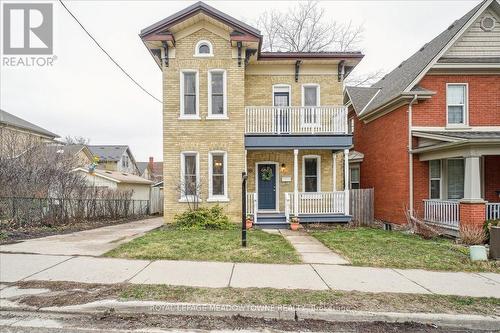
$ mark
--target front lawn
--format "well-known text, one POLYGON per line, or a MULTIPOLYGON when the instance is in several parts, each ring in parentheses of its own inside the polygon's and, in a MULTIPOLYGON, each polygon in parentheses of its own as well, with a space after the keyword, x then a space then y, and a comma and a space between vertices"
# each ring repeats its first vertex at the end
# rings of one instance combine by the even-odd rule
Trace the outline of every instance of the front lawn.
POLYGON ((235 227, 228 230, 180 230, 173 227, 166 226, 160 229, 150 232, 143 236, 122 245, 104 255, 111 257, 156 260, 161 259, 236 262, 271 263, 301 263, 300 258, 292 246, 280 235, 274 235, 258 230, 250 230, 247 234, 247 248, 241 248, 241 230, 235 227))
POLYGON ((457 271, 483 271, 500 272, 500 263, 492 261, 486 262, 470 262, 469 257, 469 251, 467 247, 456 244, 450 240, 439 238, 426 240, 418 236, 396 231, 389 232, 380 229, 362 228, 349 229, 345 228, 338 228, 325 231, 313 231, 312 235, 334 251, 339 253, 349 259, 353 265, 360 266, 389 267, 407 269, 412 268, 432 270, 457 271))

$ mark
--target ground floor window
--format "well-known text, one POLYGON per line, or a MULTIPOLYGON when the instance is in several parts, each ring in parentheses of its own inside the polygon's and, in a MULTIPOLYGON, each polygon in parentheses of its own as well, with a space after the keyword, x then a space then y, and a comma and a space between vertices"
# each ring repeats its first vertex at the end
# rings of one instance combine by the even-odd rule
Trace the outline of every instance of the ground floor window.
POLYGON ((429 183, 430 189, 430 199, 441 199, 441 161, 439 160, 430 160, 429 163, 430 185, 429 183))
POLYGON ((360 170, 359 166, 351 166, 350 169, 350 189, 360 189, 360 170))
POLYGON ((303 186, 304 192, 320 192, 320 160, 319 156, 304 156, 303 163, 303 186))
POLYGON ((199 181, 198 177, 199 173, 199 164, 198 153, 194 152, 183 152, 181 155, 181 197, 193 196, 197 196, 199 191, 198 192, 199 181))
POLYGON ((464 184, 465 166, 464 159, 448 159, 447 162, 448 186, 448 199, 462 199, 464 195, 464 184))
POLYGON ((226 198, 227 194, 227 154, 221 151, 215 152, 209 152, 209 199, 215 199, 226 198))

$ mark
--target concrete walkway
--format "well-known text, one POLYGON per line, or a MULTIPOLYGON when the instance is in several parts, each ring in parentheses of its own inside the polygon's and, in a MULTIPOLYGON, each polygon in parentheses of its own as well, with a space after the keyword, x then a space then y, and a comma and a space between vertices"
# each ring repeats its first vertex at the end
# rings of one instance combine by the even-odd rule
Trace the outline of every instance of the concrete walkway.
POLYGON ((62 256, 27 254, 0 253, 0 282, 7 283, 25 280, 70 281, 86 283, 102 283, 107 284, 125 282, 136 284, 164 284, 180 286, 209 287, 227 287, 246 288, 250 287, 289 289, 328 290, 330 289, 350 291, 406 293, 455 295, 479 297, 493 297, 500 298, 500 274, 490 273, 434 272, 419 270, 406 270, 383 268, 359 267, 324 264, 307 264, 289 265, 207 262, 173 261, 166 260, 154 261, 88 257, 82 256, 62 256))
POLYGON ((123 243, 138 237, 151 230, 161 226, 163 223, 163 219, 158 217, 104 227, 67 234, 56 235, 23 241, 18 243, 0 246, 0 252, 34 253, 41 254, 66 255, 85 255, 98 256, 103 254, 123 243))
POLYGON ((315 238, 302 231, 293 231, 286 229, 279 229, 279 233, 287 240, 288 240, 300 255, 304 263, 315 264, 336 264, 341 265, 350 264, 349 262, 338 254, 332 251, 315 238))

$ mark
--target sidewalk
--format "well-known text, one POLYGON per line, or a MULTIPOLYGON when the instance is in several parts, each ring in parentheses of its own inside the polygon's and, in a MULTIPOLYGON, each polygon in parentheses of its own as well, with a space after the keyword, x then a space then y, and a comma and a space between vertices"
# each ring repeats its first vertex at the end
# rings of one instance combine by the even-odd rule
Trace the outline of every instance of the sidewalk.
POLYGON ((0 281, 5 283, 26 280, 69 281, 88 283, 101 283, 108 284, 126 282, 137 284, 165 284, 183 286, 223 288, 224 287, 247 288, 251 287, 266 288, 324 290, 328 289, 350 291, 434 294, 500 298, 500 274, 490 273, 436 272, 420 270, 407 270, 384 268, 359 267, 324 264, 304 264, 290 265, 212 262, 174 261, 164 260, 154 261, 88 257, 84 256, 66 256, 0 253, 0 281))

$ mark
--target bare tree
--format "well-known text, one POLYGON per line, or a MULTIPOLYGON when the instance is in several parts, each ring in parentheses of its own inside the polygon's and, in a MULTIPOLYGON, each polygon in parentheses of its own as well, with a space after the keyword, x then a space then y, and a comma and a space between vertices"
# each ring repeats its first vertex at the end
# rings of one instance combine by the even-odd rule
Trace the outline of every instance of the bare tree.
POLYGON ((268 51, 308 52, 329 51, 351 51, 359 48, 359 44, 362 39, 363 27, 355 25, 351 22, 343 23, 328 20, 325 14, 324 8, 321 8, 318 1, 309 1, 306 3, 299 3, 286 12, 270 11, 265 12, 257 21, 257 25, 265 35, 263 48, 268 51))
POLYGON ((182 179, 177 183, 176 187, 178 194, 179 192, 179 197, 184 199, 188 205, 188 209, 192 211, 199 208, 200 197, 202 188, 202 180, 193 181, 186 177, 186 179, 182 179))
POLYGON ((355 72, 351 73, 346 80, 346 84, 350 86, 370 86, 378 81, 382 78, 384 73, 382 69, 378 69, 370 72, 359 74, 355 72))
POLYGON ((90 143, 90 139, 82 136, 69 136, 69 135, 64 138, 63 142, 67 144, 78 144, 87 145, 90 143))

